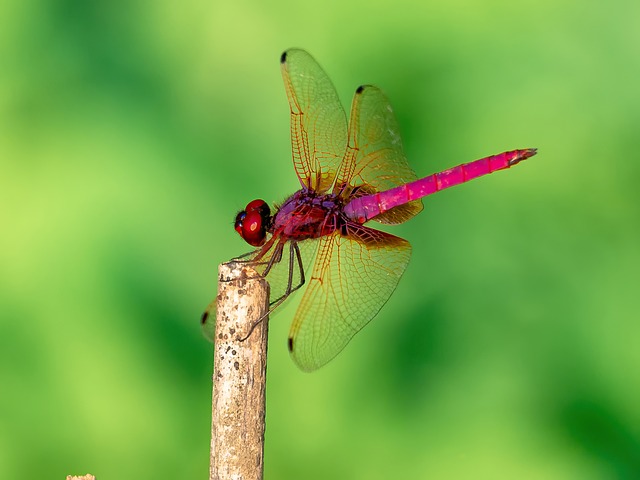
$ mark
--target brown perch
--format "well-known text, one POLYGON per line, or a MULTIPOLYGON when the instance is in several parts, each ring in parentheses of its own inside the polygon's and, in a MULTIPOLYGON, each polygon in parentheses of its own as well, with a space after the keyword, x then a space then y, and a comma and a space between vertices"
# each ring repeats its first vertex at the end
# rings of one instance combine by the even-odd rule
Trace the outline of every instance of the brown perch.
POLYGON ((262 479, 264 446, 266 370, 268 325, 268 317, 259 323, 248 338, 242 340, 247 334, 253 323, 267 313, 269 305, 269 285, 252 269, 241 263, 230 262, 219 265, 219 277, 215 334, 210 464, 210 480, 251 479, 262 479))

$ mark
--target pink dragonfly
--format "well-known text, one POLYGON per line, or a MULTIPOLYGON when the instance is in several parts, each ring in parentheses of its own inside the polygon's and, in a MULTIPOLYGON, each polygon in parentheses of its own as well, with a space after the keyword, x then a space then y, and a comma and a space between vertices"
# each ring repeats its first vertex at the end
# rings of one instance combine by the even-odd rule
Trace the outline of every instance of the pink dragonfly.
MULTIPOLYGON (((353 99, 349 124, 334 87, 326 74, 311 56, 303 50, 291 49, 281 55, 281 68, 290 108, 293 165, 302 187, 272 211, 264 200, 253 200, 236 217, 235 228, 245 241, 257 249, 243 256, 271 285, 270 312, 278 307, 295 291, 308 284, 291 326, 288 346, 294 360, 302 370, 311 371, 323 366, 337 355, 358 331, 376 315, 395 289, 409 261, 411 246, 406 240, 364 225, 369 219, 385 224, 397 224, 407 221, 422 210, 422 197, 496 171, 508 168, 536 154, 536 149, 514 150, 471 162, 419 179, 408 164, 404 154, 396 120, 388 100, 378 88, 368 85, 358 87, 353 99), (311 274, 306 273, 314 257, 311 274)), ((203 314, 203 323, 215 315, 203 314)))

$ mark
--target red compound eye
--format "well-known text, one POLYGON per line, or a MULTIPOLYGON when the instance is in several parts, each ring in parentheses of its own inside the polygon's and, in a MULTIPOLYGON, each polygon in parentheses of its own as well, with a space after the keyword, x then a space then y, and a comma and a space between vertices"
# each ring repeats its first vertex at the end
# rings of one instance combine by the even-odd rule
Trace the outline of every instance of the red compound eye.
POLYGON ((235 220, 235 229, 246 242, 253 246, 259 246, 263 245, 266 239, 266 233, 267 227, 270 221, 270 207, 262 200, 254 200, 247 205, 246 209, 238 213, 235 220))
POLYGON ((234 227, 237 232, 242 236, 243 236, 243 228, 242 230, 244 220, 246 216, 246 211, 242 211, 237 214, 234 227))
POLYGON ((247 212, 247 213, 242 225, 242 236, 251 246, 260 246, 265 242, 266 232, 263 226, 263 220, 260 213, 256 210, 247 212))
POLYGON ((261 210, 265 208, 265 206, 268 211, 269 209, 268 205, 264 201, 260 199, 256 199, 248 203, 245 210, 248 212, 255 210, 261 210))

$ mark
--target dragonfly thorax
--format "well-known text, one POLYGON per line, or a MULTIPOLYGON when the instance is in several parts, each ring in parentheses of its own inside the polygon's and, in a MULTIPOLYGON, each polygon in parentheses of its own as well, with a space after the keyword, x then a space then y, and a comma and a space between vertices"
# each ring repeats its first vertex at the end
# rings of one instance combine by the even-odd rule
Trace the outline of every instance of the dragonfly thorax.
POLYGON ((307 190, 300 190, 286 200, 280 207, 272 218, 270 233, 278 234, 293 240, 302 240, 312 238, 318 238, 332 233, 343 225, 342 204, 338 196, 333 194, 323 195, 307 190))

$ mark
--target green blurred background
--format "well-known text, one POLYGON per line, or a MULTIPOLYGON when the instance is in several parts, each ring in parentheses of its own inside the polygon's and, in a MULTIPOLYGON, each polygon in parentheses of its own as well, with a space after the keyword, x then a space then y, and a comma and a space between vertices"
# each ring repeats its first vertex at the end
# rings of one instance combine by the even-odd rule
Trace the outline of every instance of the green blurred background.
POLYGON ((280 51, 295 46, 307 49, 328 72, 346 106, 358 84, 374 83, 387 93, 397 113, 411 165, 421 175, 513 148, 539 147, 539 155, 513 169, 428 198, 422 215, 392 230, 415 245, 412 261, 394 296, 380 314, 334 361, 314 374, 302 374, 287 356, 286 337, 297 299, 271 321, 265 472, 266 478, 640 479, 640 193, 639 186, 640 66, 640 3, 636 1, 376 1, 268 2, 4 0, 0 12, 0 478, 64 478, 65 474, 93 472, 99 479, 208 478, 212 349, 199 332, 199 315, 215 294, 217 264, 248 249, 231 227, 235 212, 255 197, 279 202, 298 187, 290 159, 288 109, 279 70, 280 51))

